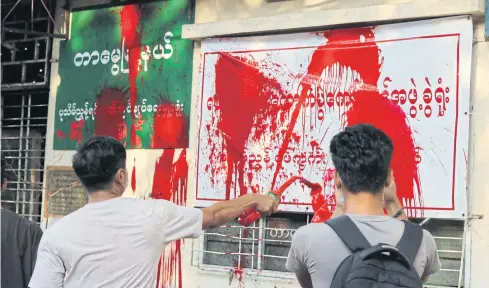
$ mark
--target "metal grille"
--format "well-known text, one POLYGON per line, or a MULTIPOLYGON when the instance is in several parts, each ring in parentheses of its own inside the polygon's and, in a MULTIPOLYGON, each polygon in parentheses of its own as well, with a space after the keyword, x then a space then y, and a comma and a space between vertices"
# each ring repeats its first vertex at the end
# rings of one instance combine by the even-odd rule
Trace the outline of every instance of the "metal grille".
POLYGON ((32 221, 40 222, 42 194, 44 152, 47 121, 47 112, 49 96, 49 91, 38 91, 25 94, 11 92, 2 94, 2 136, 1 141, 2 155, 6 163, 6 177, 9 183, 6 191, 1 193, 2 207, 23 215, 32 221))
POLYGON ((52 23, 46 9, 44 9, 44 5, 50 9, 51 1, 11 1, 2 1, 2 21, 1 72, 1 85, 2 91, 11 90, 15 90, 21 88, 35 88, 48 86, 49 78, 49 73, 51 38, 45 35, 52 31, 52 23))
MULTIPOLYGON (((247 273, 274 276, 284 278, 293 278, 294 276, 286 271, 285 264, 291 243, 292 237, 299 227, 310 223, 311 214, 303 214, 283 213, 264 218, 249 227, 245 227, 233 222, 225 226, 207 230, 198 242, 193 243, 192 264, 203 269, 210 269, 236 271, 240 271, 244 269, 247 273)), ((438 251, 442 265, 442 269, 430 278, 427 284, 433 287, 458 287, 459 283, 463 280, 461 272, 463 243, 463 221, 433 220, 425 223, 424 228, 432 233, 437 244, 438 251)))

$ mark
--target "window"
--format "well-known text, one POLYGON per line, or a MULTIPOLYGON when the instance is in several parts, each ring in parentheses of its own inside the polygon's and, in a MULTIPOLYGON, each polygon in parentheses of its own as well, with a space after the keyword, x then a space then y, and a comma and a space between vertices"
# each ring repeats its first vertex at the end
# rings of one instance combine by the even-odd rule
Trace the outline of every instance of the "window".
POLYGON ((198 251, 200 256, 199 265, 228 267, 240 269, 247 269, 265 271, 273 271, 286 272, 285 264, 293 235, 298 228, 310 222, 311 214, 285 213, 280 213, 261 219, 248 227, 244 227, 235 222, 230 223, 229 225, 207 230, 201 240, 201 245, 202 249, 198 251))
POLYGON ((33 1, 6 0, 2 1, 1 62, 1 127, 2 131, 1 140, 1 155, 6 161, 6 174, 9 184, 7 190, 1 194, 2 207, 18 213, 35 222, 40 222, 42 194, 43 189, 44 153, 47 121, 49 94, 49 74, 52 40, 48 33, 52 32, 53 23, 50 19, 55 6, 55 0, 33 1))
POLYGON ((47 111, 49 95, 49 91, 39 92, 32 91, 28 94, 8 92, 2 94, 2 124, 1 153, 6 163, 6 176, 9 184, 7 190, 1 194, 2 207, 23 215, 33 221, 40 222, 42 193, 44 152, 47 121, 47 111))
MULTIPOLYGON (((290 248, 292 237, 298 228, 310 222, 312 214, 286 213, 280 213, 259 220, 249 227, 244 227, 235 222, 225 226, 207 230, 201 238, 198 248, 194 244, 192 261, 197 261, 197 265, 203 269, 215 269, 219 270, 232 269, 244 269, 252 273, 273 276, 279 273, 281 278, 286 276, 285 262, 290 248)), ((428 283, 429 287, 458 287, 459 281, 463 281, 463 273, 461 274, 464 222, 456 220, 428 219, 422 227, 431 232, 435 239, 442 267, 441 271, 430 277, 428 283)), ((288 277, 294 277, 290 273, 288 277)))
POLYGON ((52 31, 52 23, 46 10, 42 5, 44 3, 47 7, 51 7, 51 12, 55 1, 48 1, 44 0, 43 3, 39 1, 10 1, 2 2, 2 25, 6 29, 2 28, 1 65, 2 70, 1 77, 1 83, 2 91, 23 89, 27 87, 32 88, 36 88, 47 87, 49 83, 49 72, 52 40, 45 34, 52 31))

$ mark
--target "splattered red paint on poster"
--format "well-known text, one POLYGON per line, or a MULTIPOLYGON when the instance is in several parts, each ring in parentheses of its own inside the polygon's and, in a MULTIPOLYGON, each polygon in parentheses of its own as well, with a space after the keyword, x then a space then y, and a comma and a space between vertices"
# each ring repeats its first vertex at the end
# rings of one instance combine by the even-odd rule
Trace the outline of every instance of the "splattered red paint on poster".
MULTIPOLYGON (((186 150, 181 151, 176 162, 174 162, 175 150, 171 149, 163 150, 162 156, 156 162, 153 182, 152 199, 163 199, 174 203, 181 206, 186 206, 187 196, 188 165, 186 157, 186 150)), ((157 278, 157 288, 162 287, 176 287, 181 288, 183 283, 182 272, 182 260, 181 253, 183 240, 178 240, 170 243, 166 248, 158 265, 157 278)))
MULTIPOLYGON (((301 124, 304 131, 310 130, 305 123, 297 123, 299 116, 307 108, 306 99, 311 104, 311 95, 318 96, 318 90, 313 87, 326 69, 335 70, 333 77, 336 85, 349 75, 342 75, 342 71, 353 70, 357 76, 350 72, 349 86, 357 85, 352 95, 339 100, 348 102, 344 110, 337 110, 342 127, 359 123, 371 123, 383 130, 391 137, 396 147, 403 147, 395 151, 392 165, 399 183, 400 196, 407 199, 415 199, 412 184, 414 179, 418 183, 413 140, 404 112, 377 91, 376 86, 380 73, 379 50, 374 40, 374 34, 371 27, 327 32, 323 35, 328 41, 325 45, 318 47, 311 56, 311 60, 302 79, 298 90, 292 95, 293 91, 286 91, 278 82, 259 70, 260 64, 245 57, 235 56, 225 53, 219 54, 215 69, 216 76, 215 94, 210 105, 215 111, 217 129, 211 133, 221 134, 225 144, 221 149, 211 145, 211 157, 225 159, 226 165, 218 162, 205 167, 217 176, 226 167, 226 199, 230 199, 232 186, 241 195, 248 193, 245 177, 250 180, 254 177, 253 169, 245 174, 245 165, 253 160, 245 152, 248 142, 258 142, 265 134, 277 142, 276 148, 275 164, 269 166, 273 172, 271 188, 275 188, 285 157, 289 158, 290 142, 304 142, 304 135, 294 134, 294 127, 301 124), (274 99, 284 99, 288 100, 275 106, 270 105, 274 99), (385 113, 370 113, 380 108, 385 113), (285 127, 278 133, 273 133, 280 126, 285 127), (361 36, 366 40, 362 43, 357 43, 361 36)), ((303 156, 296 150, 294 157, 300 165, 303 156)), ((321 113, 333 112, 334 107, 321 113)), ((321 108, 325 110, 329 103, 323 104, 321 108)), ((288 176, 283 174, 281 182, 288 176)), ((330 217, 328 212, 323 217, 330 217)), ((212 127, 207 126, 208 133, 212 127)), ((313 205, 317 209, 322 206, 313 205)))
POLYGON ((154 116, 153 133, 151 137, 152 148, 159 148, 178 147, 179 143, 188 143, 188 134, 184 132, 188 130, 188 124, 184 114, 180 109, 173 104, 169 103, 163 103, 159 105, 159 111, 154 116))
MULTIPOLYGON (((362 123, 372 123, 390 136, 395 146, 391 167, 395 174, 399 196, 412 215, 422 216, 424 209, 431 209, 424 204, 420 175, 421 151, 428 148, 439 149, 430 141, 429 125, 419 126, 427 121, 441 127, 453 123, 444 119, 449 112, 454 120, 456 111, 445 98, 456 83, 456 61, 449 67, 439 65, 442 72, 431 71, 431 76, 403 75, 404 80, 395 82, 400 76, 392 64, 400 60, 392 58, 394 47, 417 45, 418 38, 407 40, 388 40, 393 34, 381 33, 380 42, 376 37, 378 28, 367 27, 317 33, 288 35, 299 47, 281 42, 286 36, 269 36, 260 38, 269 49, 244 51, 250 44, 249 40, 233 39, 210 40, 203 45, 202 95, 197 166, 198 172, 196 200, 204 202, 229 199, 248 193, 265 193, 280 186, 292 176, 299 175, 316 182, 322 181, 324 189, 321 195, 312 196, 315 211, 323 207, 325 218, 332 212, 328 209, 335 206, 333 181, 329 174, 333 167, 328 151, 331 137, 346 127, 362 123), (450 72, 453 77, 449 81, 437 76, 438 81, 432 81, 433 76, 450 72), (301 44, 308 41, 319 45, 301 44)), ((282 203, 294 211, 305 211, 304 207, 310 205, 312 190, 296 184, 282 195, 282 203)), ((437 167, 439 172, 450 171, 454 164, 445 168, 454 158, 448 152, 437 167)), ((453 34, 445 36, 433 36, 434 41, 441 37, 453 40, 453 34)), ((448 139, 457 139, 453 132, 448 139)), ((418 62, 411 58, 402 61, 418 62)))

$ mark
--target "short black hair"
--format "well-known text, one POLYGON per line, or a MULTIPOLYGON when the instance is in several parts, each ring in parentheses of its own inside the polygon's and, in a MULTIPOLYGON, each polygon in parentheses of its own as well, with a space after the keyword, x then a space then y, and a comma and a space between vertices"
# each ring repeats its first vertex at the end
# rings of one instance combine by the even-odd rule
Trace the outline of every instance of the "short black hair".
POLYGON ((1 176, 0 176, 1 178, 1 185, 3 186, 6 180, 6 163, 3 157, 1 157, 1 164, 0 162, 1 168, 0 166, 1 172, 0 170, 1 176))
POLYGON ((330 151, 335 168, 341 179, 342 183, 349 192, 356 193, 362 191, 374 194, 383 190, 388 176, 393 152, 393 145, 392 141, 384 132, 369 124, 359 124, 347 128, 343 131, 334 136, 330 144, 330 151))
POLYGON ((94 136, 89 138, 82 144, 77 147, 77 152, 73 158, 73 169, 83 185, 84 185, 88 192, 92 192, 109 188, 116 174, 119 169, 125 169, 126 165, 126 151, 122 143, 111 137, 105 136, 94 136))

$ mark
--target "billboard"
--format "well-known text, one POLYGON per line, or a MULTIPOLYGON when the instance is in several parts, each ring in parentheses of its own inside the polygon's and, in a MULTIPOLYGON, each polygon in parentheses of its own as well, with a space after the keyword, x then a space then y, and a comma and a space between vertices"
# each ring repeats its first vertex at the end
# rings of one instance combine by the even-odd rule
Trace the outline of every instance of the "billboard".
MULTIPOLYGON (((374 124, 392 138, 394 144, 393 167, 398 195, 410 216, 423 217, 462 218, 466 212, 466 183, 469 116, 470 73, 472 42, 472 20, 464 17, 319 32, 238 38, 209 39, 202 42, 201 93, 199 107, 199 123, 196 198, 196 205, 207 206, 217 201, 232 198, 249 193, 263 193, 278 187, 292 176, 300 176, 323 185, 326 203, 332 208, 334 204, 333 165, 329 152, 329 142, 334 135, 346 127, 360 123, 374 124)), ((299 183, 294 183, 282 196, 281 210, 300 212, 312 212, 310 190, 299 183)))
POLYGON ((59 75, 61 80, 57 91, 54 142, 54 150, 73 150, 79 142, 92 135, 108 135, 122 141, 128 149, 188 148, 193 48, 193 41, 181 39, 182 25, 192 23, 194 17, 189 0, 159 2, 121 6, 97 10, 75 12, 71 14, 71 24, 70 39, 60 43, 59 75))

